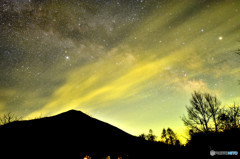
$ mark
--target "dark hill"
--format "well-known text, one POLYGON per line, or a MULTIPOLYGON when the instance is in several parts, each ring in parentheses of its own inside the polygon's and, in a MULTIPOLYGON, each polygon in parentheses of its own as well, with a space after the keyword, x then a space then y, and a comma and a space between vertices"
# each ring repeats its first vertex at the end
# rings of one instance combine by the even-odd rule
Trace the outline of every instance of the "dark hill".
POLYGON ((155 156, 162 152, 163 154, 168 152, 167 146, 161 143, 148 142, 127 133, 116 127, 91 117, 79 111, 71 110, 51 117, 47 117, 39 119, 20 121, 13 122, 2 126, 0 126, 0 134, 2 138, 1 143, 3 146, 2 152, 8 152, 5 150, 10 150, 15 153, 7 153, 10 159, 16 155, 19 157, 31 157, 33 154, 45 158, 52 157, 50 158, 62 157, 64 156, 68 158, 80 158, 84 155, 88 154, 92 156, 92 159, 109 155, 116 156, 120 155, 126 158, 144 158, 147 156, 155 156))

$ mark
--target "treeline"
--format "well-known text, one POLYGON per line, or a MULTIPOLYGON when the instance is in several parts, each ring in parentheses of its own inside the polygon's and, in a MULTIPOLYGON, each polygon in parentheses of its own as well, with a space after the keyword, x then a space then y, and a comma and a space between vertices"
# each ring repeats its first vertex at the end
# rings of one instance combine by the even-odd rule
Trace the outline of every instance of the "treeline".
POLYGON ((191 106, 186 106, 187 112, 187 116, 184 115, 182 118, 184 125, 190 128, 191 133, 197 133, 201 132, 205 133, 212 132, 222 132, 226 130, 234 129, 235 128, 239 128, 240 120, 240 109, 239 105, 234 104, 230 106, 221 106, 221 102, 217 99, 217 97, 207 93, 194 92, 192 95, 192 99, 190 101, 191 106))
POLYGON ((207 93, 194 92, 190 101, 190 105, 186 106, 187 112, 187 116, 184 115, 181 117, 184 124, 186 126, 189 128, 189 138, 186 147, 190 153, 199 153, 200 149, 204 155, 208 156, 210 151, 215 152, 214 150, 223 150, 227 151, 238 150, 239 152, 240 140, 240 106, 234 103, 231 105, 225 106, 221 105, 220 101, 217 97, 207 93))
MULTIPOLYGON (((193 138, 197 138, 199 136, 205 136, 206 139, 210 136, 223 136, 227 133, 229 134, 227 135, 236 134, 240 136, 240 106, 235 104, 235 103, 231 105, 227 106, 222 106, 220 100, 215 96, 208 93, 203 93, 194 91, 190 100, 190 105, 186 106, 187 114, 182 116, 181 119, 186 127, 188 128, 189 132, 189 136, 187 145, 191 144, 193 138)), ((165 127, 162 131, 160 141, 170 145, 182 145, 177 137, 177 136, 171 128, 165 129, 165 127)), ((148 134, 142 134, 138 136, 144 139, 151 141, 156 141, 157 136, 152 133, 154 132, 150 129, 148 134)))
MULTIPOLYGON (((167 144, 176 146, 180 146, 180 141, 177 136, 175 132, 170 128, 165 129, 165 127, 162 131, 161 135, 161 139, 160 141, 167 144)), ((148 134, 144 134, 144 133, 138 136, 139 137, 145 140, 156 142, 157 136, 153 134, 153 131, 154 130, 150 129, 148 134)))
MULTIPOLYGON (((195 91, 192 94, 190 101, 190 105, 186 106, 187 114, 182 116, 181 119, 186 127, 188 128, 189 132, 189 136, 188 140, 187 145, 190 145, 196 141, 197 144, 205 139, 203 138, 211 140, 215 137, 215 141, 212 142, 215 142, 219 139, 215 136, 226 137, 226 141, 231 138, 227 136, 233 136, 240 139, 240 106, 234 103, 231 105, 226 106, 222 106, 220 100, 215 96, 208 93, 203 93, 195 91)), ((160 141, 169 145, 178 146, 182 146, 175 132, 170 128, 164 129, 161 131, 160 141)), ((18 121, 22 119, 22 118, 12 113, 7 113, 0 116, 0 126, 14 121, 18 121)), ((153 141, 157 142, 157 136, 154 134, 152 129, 150 129, 148 134, 142 134, 138 136, 145 140, 153 141)), ((235 142, 236 140, 233 138, 235 142)))

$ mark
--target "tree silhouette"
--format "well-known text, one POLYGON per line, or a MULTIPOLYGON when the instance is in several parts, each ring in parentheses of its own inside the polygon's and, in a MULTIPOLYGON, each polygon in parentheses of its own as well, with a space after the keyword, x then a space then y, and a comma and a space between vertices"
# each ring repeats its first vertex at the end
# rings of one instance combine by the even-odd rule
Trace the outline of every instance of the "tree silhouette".
POLYGON ((216 97, 217 96, 211 96, 211 95, 207 93, 204 95, 206 102, 205 102, 207 109, 208 107, 208 110, 210 113, 214 123, 215 131, 216 132, 218 132, 218 127, 220 123, 220 120, 219 122, 218 118, 220 114, 220 109, 219 107, 221 103, 220 102, 216 97))
POLYGON ((167 133, 165 129, 166 128, 164 128, 161 135, 161 138, 164 143, 168 143, 167 133))
POLYGON ((180 145, 180 141, 178 140, 176 135, 173 130, 169 128, 166 130, 164 129, 166 128, 164 128, 161 135, 161 138, 164 143, 172 145, 180 145))
POLYGON ((235 104, 235 102, 233 106, 234 107, 229 107, 221 110, 221 114, 219 116, 219 120, 221 121, 219 127, 220 125, 220 129, 224 131, 224 130, 228 130, 234 128, 239 128, 240 126, 240 106, 235 104))
POLYGON ((138 137, 143 139, 146 140, 147 140, 147 138, 145 134, 143 133, 138 136, 138 137))
POLYGON ((17 116, 14 114, 10 112, 9 113, 3 114, 4 115, 0 117, 0 125, 4 125, 8 123, 11 123, 12 122, 21 120, 22 117, 17 116))
POLYGON ((188 115, 188 117, 187 119, 184 115, 182 118, 183 121, 185 125, 191 127, 192 130, 197 131, 202 131, 206 132, 210 130, 209 129, 208 123, 210 119, 211 115, 210 116, 209 110, 208 112, 206 106, 204 103, 204 99, 203 94, 199 93, 195 91, 192 95, 192 99, 190 100, 191 106, 186 106, 187 111, 188 115))
POLYGON ((198 92, 194 91, 194 93, 192 95, 192 99, 190 100, 191 106, 186 106, 188 116, 183 116, 182 119, 185 125, 189 127, 195 132, 208 132, 212 130, 211 126, 210 125, 210 119, 212 119, 214 124, 215 132, 219 131, 218 130, 218 127, 220 123, 219 119, 220 111, 221 113, 219 106, 220 108, 220 102, 216 97, 211 95, 208 93, 203 94, 203 93, 198 92))
POLYGON ((149 133, 146 137, 147 137, 147 140, 151 141, 155 141, 156 139, 156 137, 153 133, 152 128, 151 130, 150 128, 149 133))
POLYGON ((157 136, 153 134, 153 130, 151 129, 149 129, 149 133, 147 135, 145 134, 144 133, 139 135, 138 137, 139 137, 146 140, 151 141, 156 141, 157 136))

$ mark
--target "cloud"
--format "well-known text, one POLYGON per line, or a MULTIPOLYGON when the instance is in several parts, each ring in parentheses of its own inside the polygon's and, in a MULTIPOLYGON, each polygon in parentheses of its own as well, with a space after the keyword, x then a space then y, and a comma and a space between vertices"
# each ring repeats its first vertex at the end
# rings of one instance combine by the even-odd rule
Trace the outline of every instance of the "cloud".
POLYGON ((14 100, 14 98, 16 94, 17 91, 15 89, 5 88, 0 88, 0 93, 1 91, 0 96, 0 111, 1 113, 5 113, 6 111, 7 106, 10 106, 8 105, 9 101, 10 100, 14 100))
POLYGON ((40 115, 52 115, 70 109, 79 109, 83 111, 92 112, 96 110, 103 112, 111 112, 112 116, 106 121, 112 121, 115 114, 119 117, 116 124, 125 118, 125 127, 133 129, 136 124, 140 132, 151 124, 156 128, 162 129, 161 121, 165 121, 167 115, 171 123, 176 123, 175 128, 179 123, 179 113, 185 111, 183 106, 189 102, 186 98, 194 91, 201 91, 223 96, 223 92, 232 92, 239 94, 234 86, 230 87, 230 82, 239 79, 238 57, 228 53, 238 48, 239 33, 239 3, 232 1, 223 2, 183 1, 179 2, 162 1, 151 3, 146 1, 142 3, 125 1, 119 5, 114 2, 103 3, 99 1, 92 1, 87 3, 78 1, 62 1, 57 4, 43 1, 32 6, 25 0, 26 6, 15 3, 17 7, 13 13, 10 7, 5 9, 0 16, 7 17, 2 19, 1 42, 2 50, 1 58, 4 57, 0 64, 5 72, 1 73, 1 86, 0 111, 14 110, 27 115, 27 118, 33 118, 40 115), (15 102, 8 102, 18 95, 23 95, 15 102), (215 81, 225 86, 214 87, 215 81), (12 91, 2 89, 8 86, 12 91), (153 113, 160 118, 153 118, 153 113), (173 113, 166 114, 165 110, 173 113), (228 84, 224 78, 228 79, 228 84), (219 40, 220 35, 223 39, 219 40))
POLYGON ((170 55, 160 59, 158 59, 149 63, 148 59, 143 60, 139 61, 135 64, 134 63, 136 60, 133 54, 136 53, 116 54, 112 53, 118 51, 114 49, 110 55, 113 56, 117 56, 117 58, 113 57, 109 58, 105 57, 107 59, 96 62, 91 65, 87 65, 81 68, 77 68, 70 73, 66 80, 66 83, 61 86, 56 90, 54 92, 51 98, 48 103, 39 110, 33 113, 28 116, 29 117, 39 116, 39 114, 46 114, 49 112, 53 113, 60 112, 72 108, 80 108, 85 105, 94 105, 97 103, 104 103, 104 106, 106 106, 111 102, 125 99, 130 97, 140 92, 144 88, 141 84, 147 81, 153 77, 160 72, 163 72, 165 67, 172 63, 175 59, 173 55, 170 55), (119 64, 114 63, 116 59, 121 59, 119 64), (129 67, 124 67, 125 64, 129 67))
POLYGON ((188 94, 190 94, 194 92, 195 91, 206 92, 210 93, 214 91, 210 89, 209 88, 207 85, 207 83, 206 83, 201 80, 187 80, 185 81, 179 85, 179 88, 183 91, 184 91, 188 94))

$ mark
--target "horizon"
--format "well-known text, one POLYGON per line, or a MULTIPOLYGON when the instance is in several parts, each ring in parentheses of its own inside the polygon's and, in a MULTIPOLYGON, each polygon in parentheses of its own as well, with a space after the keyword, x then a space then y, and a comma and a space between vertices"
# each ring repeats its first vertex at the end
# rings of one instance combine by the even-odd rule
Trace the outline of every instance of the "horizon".
POLYGON ((42 116, 49 116, 73 109, 80 110, 85 113, 90 114, 95 118, 115 126, 133 135, 139 135, 152 129, 155 135, 160 136, 163 128, 170 128, 177 133, 182 142, 187 135, 187 130, 180 117, 187 112, 185 106, 190 104, 191 94, 195 91, 206 92, 217 96, 224 106, 239 104, 240 57, 236 52, 240 47, 240 1, 232 0, 208 1, 204 0, 182 1, 147 1, 143 0, 127 1, 123 0, 111 1, 105 0, 101 1, 95 0, 87 2, 80 0, 61 1, 16 0, 12 1, 2 0, 0 4, 0 24, 1 28, 0 33, 0 110, 1 114, 12 112, 26 119, 30 119, 42 116))

